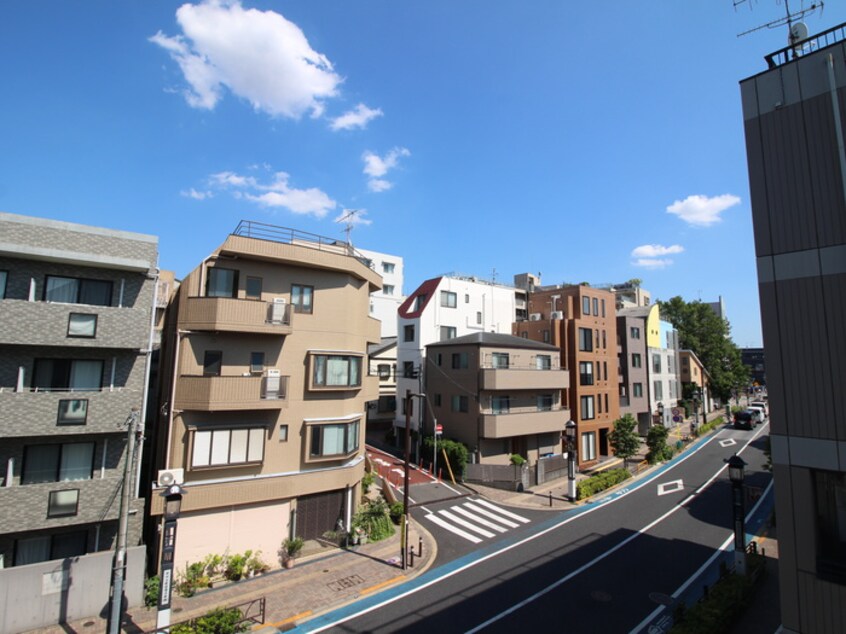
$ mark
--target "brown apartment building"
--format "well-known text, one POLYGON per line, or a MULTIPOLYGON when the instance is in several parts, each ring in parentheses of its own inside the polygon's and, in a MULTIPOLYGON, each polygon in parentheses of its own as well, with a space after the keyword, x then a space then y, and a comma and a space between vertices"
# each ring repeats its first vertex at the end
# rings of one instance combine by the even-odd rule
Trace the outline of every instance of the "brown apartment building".
MULTIPOLYGON (((367 402, 378 399, 378 377, 368 375, 367 346, 380 341, 380 322, 369 316, 370 293, 381 287, 381 278, 351 246, 330 239, 257 223, 244 222, 183 280, 170 306, 162 366, 162 399, 158 457, 159 479, 166 470, 188 490, 183 500, 176 551, 177 568, 213 553, 218 554, 261 550, 267 563, 279 565, 275 555, 283 539, 293 536, 315 538, 343 523, 348 530, 364 469, 364 427, 367 402)), ((151 495, 153 516, 162 514, 162 499, 155 489, 151 495)))
POLYGON ((589 467, 611 453, 608 435, 619 415, 619 377, 617 353, 617 331, 614 293, 584 285, 535 286, 528 299, 528 320, 515 322, 512 334, 556 346, 561 350, 561 365, 570 371, 569 387, 565 401, 577 426, 579 468, 589 467))

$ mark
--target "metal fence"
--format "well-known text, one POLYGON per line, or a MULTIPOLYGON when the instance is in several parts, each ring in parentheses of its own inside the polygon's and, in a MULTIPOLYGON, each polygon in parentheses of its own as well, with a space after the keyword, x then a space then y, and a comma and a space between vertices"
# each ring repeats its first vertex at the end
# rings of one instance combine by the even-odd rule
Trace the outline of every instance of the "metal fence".
MULTIPOLYGON (((235 625, 247 624, 251 626, 264 624, 265 620, 266 606, 266 597, 261 597, 251 601, 224 607, 219 609, 228 610, 237 609, 242 615, 235 625)), ((182 625, 194 626, 202 618, 202 616, 170 624, 163 628, 157 628, 153 630, 149 630, 144 634, 168 634, 171 628, 175 626, 182 625)))

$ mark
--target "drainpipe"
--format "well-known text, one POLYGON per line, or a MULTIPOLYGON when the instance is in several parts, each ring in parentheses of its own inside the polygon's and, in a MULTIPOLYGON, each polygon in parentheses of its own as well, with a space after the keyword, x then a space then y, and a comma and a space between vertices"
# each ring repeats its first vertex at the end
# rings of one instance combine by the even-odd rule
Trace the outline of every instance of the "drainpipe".
MULTIPOLYGON (((154 287, 152 307, 150 313, 150 322, 147 347, 145 351, 146 359, 145 367, 144 384, 142 392, 142 399, 139 426, 139 431, 140 441, 143 442, 147 412, 149 395, 149 384, 151 371, 153 344, 153 336, 155 325, 155 319, 158 297, 158 285, 160 269, 156 268, 153 278, 154 287)), ((135 496, 138 497, 140 493, 141 460, 137 461, 136 485, 135 496)))

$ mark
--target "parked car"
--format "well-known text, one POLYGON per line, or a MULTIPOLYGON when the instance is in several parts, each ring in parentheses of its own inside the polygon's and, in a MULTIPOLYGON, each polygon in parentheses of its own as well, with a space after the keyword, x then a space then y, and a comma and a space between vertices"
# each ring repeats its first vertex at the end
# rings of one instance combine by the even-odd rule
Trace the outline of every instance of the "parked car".
POLYGON ((757 423, 756 418, 757 414, 748 410, 743 410, 734 414, 734 425, 735 429, 741 429, 752 430, 757 423))
POLYGON ((763 409, 765 417, 768 418, 769 414, 768 413, 768 403, 763 400, 755 400, 750 403, 750 407, 755 406, 759 406, 763 409))
POLYGON ((761 415, 759 421, 761 423, 765 422, 768 418, 767 411, 765 407, 752 403, 746 409, 757 412, 761 415))

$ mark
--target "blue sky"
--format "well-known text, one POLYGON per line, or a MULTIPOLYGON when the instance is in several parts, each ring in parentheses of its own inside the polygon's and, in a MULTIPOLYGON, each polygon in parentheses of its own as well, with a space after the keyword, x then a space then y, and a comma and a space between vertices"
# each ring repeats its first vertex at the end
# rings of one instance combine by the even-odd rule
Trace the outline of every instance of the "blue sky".
MULTIPOLYGON (((344 210, 359 209, 351 238, 358 247, 404 256, 407 293, 426 279, 451 270, 510 282, 516 272, 541 272, 543 283, 602 283, 641 278, 655 299, 725 300, 735 342, 741 346, 761 346, 760 319, 738 80, 765 70, 764 55, 786 45, 786 26, 737 37, 739 33, 784 16, 784 5, 773 0, 690 0, 581 2, 500 0, 196 2, 6 0, 0 4, 0 210, 159 235, 161 267, 185 275, 245 218, 342 239, 344 210)), ((831 2, 805 20, 812 34, 846 21, 843 5, 831 2)))

